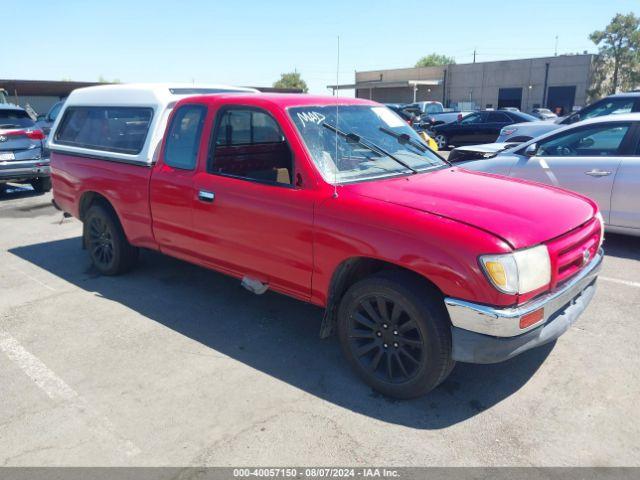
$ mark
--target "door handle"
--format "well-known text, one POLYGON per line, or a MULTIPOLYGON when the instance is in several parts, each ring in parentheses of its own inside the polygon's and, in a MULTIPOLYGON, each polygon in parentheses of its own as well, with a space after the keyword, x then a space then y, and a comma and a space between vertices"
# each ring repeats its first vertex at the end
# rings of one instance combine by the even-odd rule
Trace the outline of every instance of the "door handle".
POLYGON ((586 174, 593 177, 602 177, 610 175, 613 172, 609 171, 601 170, 597 169, 593 169, 584 173, 586 174))
POLYGON ((198 199, 201 201, 210 203, 214 201, 215 197, 215 196, 214 192, 206 191, 201 189, 198 193, 198 199))

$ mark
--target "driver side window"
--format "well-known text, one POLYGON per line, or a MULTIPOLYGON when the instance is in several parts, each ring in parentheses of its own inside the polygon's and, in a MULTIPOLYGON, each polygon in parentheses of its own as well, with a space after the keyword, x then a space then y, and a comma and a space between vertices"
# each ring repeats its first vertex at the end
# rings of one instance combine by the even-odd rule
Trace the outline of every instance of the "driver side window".
POLYGON ((279 125, 275 119, 265 111, 250 107, 229 107, 224 109, 218 114, 216 127, 210 153, 209 172, 248 180, 281 185, 291 185, 293 173, 293 157, 291 151, 279 125))
POLYGON ((484 118, 483 114, 479 113, 476 113, 465 116, 459 123, 463 125, 470 124, 482 123, 484 118))
POLYGON ((546 157, 553 156, 612 156, 617 154, 631 125, 619 123, 617 124, 606 124, 593 126, 572 131, 555 137, 545 141, 540 142, 536 156, 546 157))

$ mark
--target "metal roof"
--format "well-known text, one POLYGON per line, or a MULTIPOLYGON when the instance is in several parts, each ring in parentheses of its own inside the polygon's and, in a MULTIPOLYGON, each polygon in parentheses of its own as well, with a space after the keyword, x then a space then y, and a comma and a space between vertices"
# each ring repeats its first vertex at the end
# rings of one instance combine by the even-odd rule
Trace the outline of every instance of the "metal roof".
MULTIPOLYGON (((0 88, 6 89, 9 96, 53 96, 62 98, 68 96, 75 89, 101 85, 114 85, 110 83, 100 82, 64 81, 34 80, 8 79, 0 79, 0 88)), ((269 87, 245 87, 255 89, 264 92, 291 93, 302 93, 301 89, 288 89, 269 87)))

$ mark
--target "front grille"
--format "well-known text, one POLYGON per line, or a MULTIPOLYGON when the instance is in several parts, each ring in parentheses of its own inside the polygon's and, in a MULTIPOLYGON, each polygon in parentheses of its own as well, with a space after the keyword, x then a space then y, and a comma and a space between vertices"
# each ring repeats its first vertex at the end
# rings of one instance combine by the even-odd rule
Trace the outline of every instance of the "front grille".
POLYGON ((600 222, 595 218, 578 228, 552 241, 547 244, 550 256, 552 268, 551 288, 554 288, 565 281, 569 279, 577 273, 596 256, 598 250, 600 238, 600 222), (585 251, 588 252, 588 261, 585 261, 585 251))

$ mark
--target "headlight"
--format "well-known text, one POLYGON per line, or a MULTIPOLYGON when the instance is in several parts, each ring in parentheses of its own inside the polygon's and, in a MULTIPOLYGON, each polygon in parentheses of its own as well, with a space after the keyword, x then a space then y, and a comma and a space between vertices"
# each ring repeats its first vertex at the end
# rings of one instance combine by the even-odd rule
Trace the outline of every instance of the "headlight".
POLYGON ((599 247, 602 246, 604 240, 605 228, 603 217, 600 211, 599 210, 596 214, 596 219, 599 221, 601 229, 599 247))
POLYGON ((480 263, 488 279, 501 292, 510 294, 527 293, 549 284, 551 277, 551 267, 549 254, 546 246, 540 244, 539 246, 507 254, 493 255, 484 255, 480 257, 480 263))
POLYGON ((500 135, 510 135, 517 131, 517 128, 509 127, 505 127, 500 131, 500 135))

